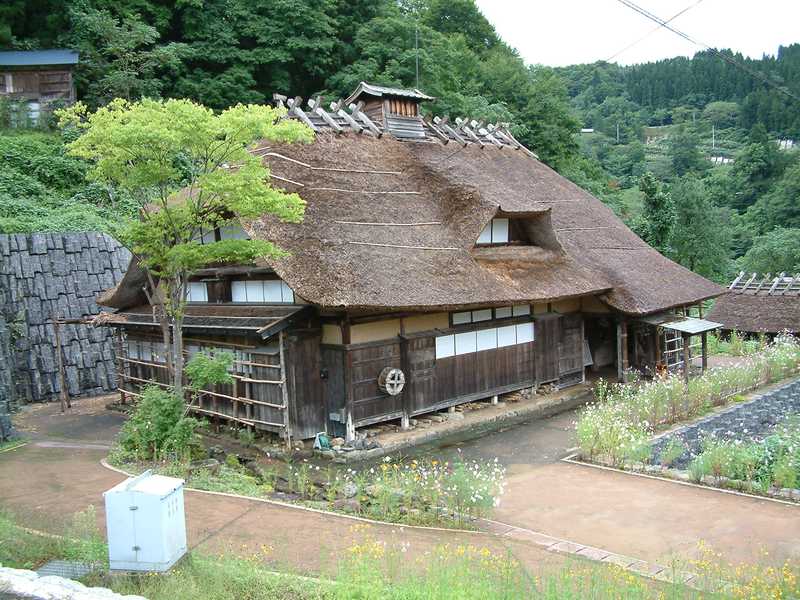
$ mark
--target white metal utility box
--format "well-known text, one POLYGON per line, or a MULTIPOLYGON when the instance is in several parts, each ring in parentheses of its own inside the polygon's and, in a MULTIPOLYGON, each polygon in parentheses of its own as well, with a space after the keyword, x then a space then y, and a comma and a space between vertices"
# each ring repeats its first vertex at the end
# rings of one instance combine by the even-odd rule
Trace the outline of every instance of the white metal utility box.
POLYGON ((110 569, 133 571, 166 571, 185 554, 187 549, 184 505, 183 480, 159 475, 153 475, 149 470, 138 476, 130 478, 104 493, 106 514, 110 569))

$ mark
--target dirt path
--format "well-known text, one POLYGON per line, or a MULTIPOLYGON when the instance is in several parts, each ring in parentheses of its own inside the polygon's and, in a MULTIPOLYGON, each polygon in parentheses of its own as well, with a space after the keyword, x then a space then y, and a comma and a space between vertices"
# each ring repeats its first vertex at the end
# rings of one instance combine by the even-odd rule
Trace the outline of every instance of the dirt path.
MULTIPOLYGON (((189 491, 186 495, 187 527, 190 547, 213 553, 231 551, 242 556, 256 556, 274 565, 314 573, 334 568, 339 558, 354 544, 372 540, 397 548, 405 548, 409 557, 421 555, 443 544, 484 546, 501 555, 511 554, 523 564, 535 570, 564 563, 564 558, 525 542, 483 534, 425 530, 389 525, 367 525, 351 519, 278 506, 245 499, 204 494, 189 491)), ((92 399, 78 402, 73 412, 63 417, 53 405, 36 406, 15 419, 16 426, 34 439, 27 445, 0 455, 0 481, 8 482, 0 487, 0 506, 13 512, 24 524, 37 529, 58 532, 69 517, 91 504, 97 508, 99 527, 104 527, 102 493, 125 478, 101 466, 100 461, 108 452, 102 445, 112 441, 123 419, 104 410, 102 400, 92 399)))
MULTIPOLYGON (((701 539, 733 561, 760 561, 762 547, 774 561, 800 557, 800 506, 791 506, 561 462, 557 459, 574 443, 572 423, 576 415, 567 413, 542 421, 534 421, 438 450, 445 457, 461 454, 481 461, 497 458, 509 468, 508 487, 494 519, 520 527, 650 561, 666 563, 674 556, 695 556, 701 539)), ((397 526, 373 525, 366 530, 349 519, 245 500, 189 492, 186 499, 190 544, 213 552, 231 548, 242 555, 262 554, 262 544, 270 549, 265 559, 313 572, 330 566, 352 543, 367 536, 391 544, 408 544, 410 554, 424 553, 441 544, 471 544, 513 554, 528 566, 560 564, 564 559, 531 544, 486 535, 416 530, 397 526)), ((34 408, 15 420, 19 428, 35 436, 32 444, 0 455, 0 481, 14 484, 0 486, 0 505, 14 510, 33 526, 48 528, 48 521, 57 522, 92 503, 102 509, 102 493, 123 478, 99 465, 104 445, 112 441, 123 418, 104 411, 102 401, 86 400, 65 418, 51 405, 34 408)))

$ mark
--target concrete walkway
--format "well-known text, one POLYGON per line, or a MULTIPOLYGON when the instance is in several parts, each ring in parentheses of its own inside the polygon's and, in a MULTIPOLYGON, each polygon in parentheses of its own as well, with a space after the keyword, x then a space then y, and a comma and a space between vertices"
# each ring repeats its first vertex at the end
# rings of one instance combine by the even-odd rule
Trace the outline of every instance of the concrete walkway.
POLYGON ((702 540, 731 561, 763 561, 762 548, 778 563, 790 558, 800 559, 800 506, 729 494, 711 489, 685 485, 559 461, 577 444, 573 429, 578 412, 570 411, 548 419, 531 421, 474 439, 465 440, 442 449, 425 451, 452 459, 461 456, 482 462, 498 459, 507 467, 508 484, 500 506, 492 516, 497 521, 586 545, 667 565, 673 557, 691 558, 699 556, 698 544, 702 540))

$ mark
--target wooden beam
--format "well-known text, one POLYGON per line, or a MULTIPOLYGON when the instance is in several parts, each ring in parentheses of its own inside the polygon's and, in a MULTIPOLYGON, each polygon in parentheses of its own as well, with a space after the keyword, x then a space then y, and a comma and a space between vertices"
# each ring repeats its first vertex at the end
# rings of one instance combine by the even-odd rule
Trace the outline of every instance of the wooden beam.
POLYGON ((361 101, 357 104, 350 104, 348 108, 351 110, 353 118, 359 120, 366 125, 369 131, 377 137, 381 137, 383 133, 368 116, 361 111, 364 105, 363 101, 361 101))
POLYGON ((52 320, 54 331, 55 352, 57 361, 60 389, 60 398, 61 412, 64 413, 67 408, 71 408, 71 404, 67 387, 65 375, 65 367, 62 354, 62 347, 60 333, 60 318, 57 314, 53 314, 52 320))
POLYGON ((338 102, 331 102, 330 106, 330 110, 335 114, 346 121, 351 128, 358 133, 363 133, 364 127, 355 121, 355 119, 343 109, 343 100, 340 99, 338 102))
POLYGON ((441 117, 436 116, 433 120, 435 124, 452 137, 464 146, 468 145, 468 142, 454 129, 448 124, 448 117, 439 118, 441 117))
POLYGON ((315 132, 320 131, 313 123, 301 108, 302 98, 298 97, 287 100, 287 104, 290 108, 289 113, 296 116, 305 124, 315 132))
POLYGON ((617 321, 617 364, 618 380, 624 383, 627 382, 628 357, 627 340, 628 335, 627 330, 627 321, 625 317, 619 317, 617 321))
POLYGON ((434 132, 434 134, 442 140, 444 144, 448 144, 451 138, 441 130, 431 121, 424 120, 424 123, 430 130, 434 132))
POLYGON ((729 287, 729 289, 733 290, 745 275, 745 271, 741 271, 738 275, 734 280, 729 287))
POLYGON ((684 382, 688 383, 689 379, 690 367, 691 362, 690 359, 690 335, 682 332, 681 336, 683 345, 682 351, 683 359, 683 368, 684 382))
POLYGON ((315 99, 309 99, 308 104, 312 111, 323 119, 329 127, 330 127, 337 133, 342 133, 343 131, 342 127, 323 109, 321 96, 319 96, 315 99))
POLYGON ((468 125, 466 119, 457 118, 456 122, 462 132, 466 134, 466 136, 474 142, 478 144, 482 149, 485 145, 484 142, 474 133, 468 125))
POLYGON ((289 451, 291 451, 291 436, 289 400, 287 381, 287 366, 285 352, 285 331, 279 331, 279 350, 280 358, 282 383, 281 388, 284 407, 284 420, 286 444, 289 451))
POLYGON ((703 331, 701 335, 702 361, 702 372, 705 373, 707 369, 708 365, 708 343, 707 336, 708 332, 703 331))
POLYGON ((768 290, 768 295, 770 295, 774 294, 783 277, 785 276, 785 272, 781 272, 774 280, 772 285, 769 291, 768 290))

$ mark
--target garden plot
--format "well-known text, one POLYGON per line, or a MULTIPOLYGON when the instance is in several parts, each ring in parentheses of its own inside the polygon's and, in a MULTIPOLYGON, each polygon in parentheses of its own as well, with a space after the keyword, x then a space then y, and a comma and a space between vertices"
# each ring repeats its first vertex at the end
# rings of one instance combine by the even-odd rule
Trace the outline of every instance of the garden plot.
POLYGON ((677 447, 673 442, 678 440, 685 450, 680 455, 670 461, 673 468, 687 469, 693 460, 702 453, 709 440, 740 445, 748 445, 752 443, 763 443, 766 438, 780 432, 781 426, 787 423, 792 416, 800 415, 800 379, 748 401, 735 405, 692 424, 673 431, 659 438, 653 446, 653 457, 661 457, 670 446, 677 447))
POLYGON ((711 370, 685 384, 681 376, 673 375, 631 385, 599 382, 595 389, 596 403, 582 410, 576 426, 580 459, 616 468, 652 472, 668 477, 800 500, 800 382, 789 383, 745 403, 738 402, 746 392, 798 375, 800 371, 800 340, 784 334, 773 342, 735 365, 711 370), (653 435, 676 424, 689 422, 700 419, 653 442, 653 435))

